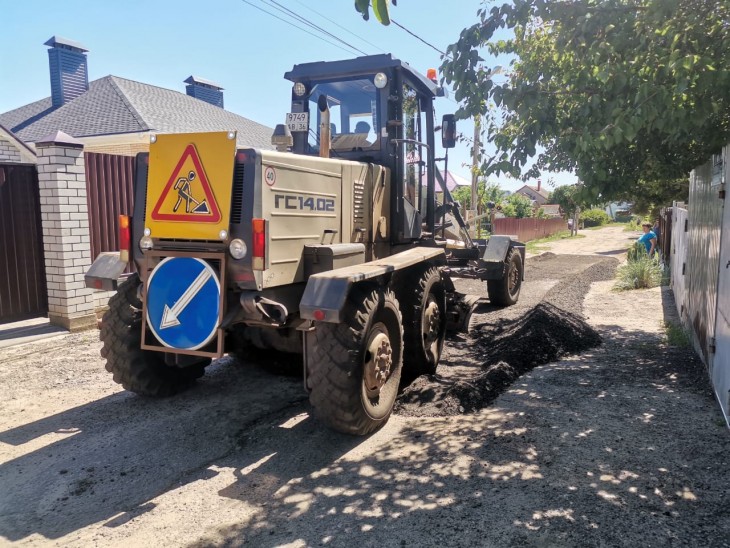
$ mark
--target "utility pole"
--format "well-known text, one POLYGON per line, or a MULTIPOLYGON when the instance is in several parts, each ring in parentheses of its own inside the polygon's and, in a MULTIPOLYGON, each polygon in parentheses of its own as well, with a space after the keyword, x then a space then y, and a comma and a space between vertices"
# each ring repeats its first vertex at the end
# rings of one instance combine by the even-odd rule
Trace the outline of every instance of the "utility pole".
POLYGON ((475 210, 475 215, 479 215, 477 204, 478 194, 477 190, 478 186, 478 172, 480 152, 480 117, 475 115, 474 120, 473 157, 472 172, 471 195, 471 209, 475 210))

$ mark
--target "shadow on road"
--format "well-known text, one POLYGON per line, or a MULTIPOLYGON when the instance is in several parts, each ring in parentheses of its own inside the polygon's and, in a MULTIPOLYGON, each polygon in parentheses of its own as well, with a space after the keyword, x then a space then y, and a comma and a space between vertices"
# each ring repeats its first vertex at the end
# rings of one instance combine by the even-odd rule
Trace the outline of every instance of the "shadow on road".
POLYGON ((226 464, 238 469, 235 482, 218 493, 223 496, 256 505, 257 510, 235 526, 222 527, 194 545, 236 546, 248 543, 254 546, 384 545, 449 546, 559 545, 563 546, 624 545, 652 530, 650 545, 662 546, 677 538, 693 538, 704 546, 719 542, 730 519, 723 513, 724 488, 716 482, 704 483, 689 466, 698 444, 719 460, 730 444, 715 437, 711 430, 699 433, 676 429, 675 422, 698 393, 709 399, 706 380, 690 351, 661 346, 656 336, 613 328, 604 331, 614 337, 605 348, 586 353, 584 357, 550 364, 530 374, 540 376, 540 382, 519 381, 491 408, 453 420, 431 417, 388 424, 385 435, 353 443, 351 439, 324 431, 312 420, 297 424, 299 447, 291 453, 291 431, 270 428, 255 453, 233 454, 226 464), (652 351, 643 353, 644 344, 652 344, 652 351), (714 523, 713 529, 702 528, 702 523, 714 523))
POLYGON ((171 488, 213 474, 206 468, 235 449, 246 429, 264 417, 282 415, 303 405, 306 397, 300 378, 275 375, 261 367, 242 366, 232 359, 224 358, 212 366, 204 378, 191 391, 163 400, 148 399, 126 392, 119 392, 84 405, 0 433, 0 442, 16 447, 28 444, 34 449, 0 465, 0 536, 15 542, 35 533, 47 538, 57 538, 96 522, 111 519, 110 526, 151 509, 150 500, 171 488))

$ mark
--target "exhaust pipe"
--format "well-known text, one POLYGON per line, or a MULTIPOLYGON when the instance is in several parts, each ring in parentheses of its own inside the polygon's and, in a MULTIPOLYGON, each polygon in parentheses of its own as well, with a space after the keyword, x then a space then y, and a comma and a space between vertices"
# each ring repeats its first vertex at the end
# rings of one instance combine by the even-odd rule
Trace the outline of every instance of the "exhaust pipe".
POLYGON ((241 306, 247 316, 251 319, 259 321, 266 320, 278 326, 285 325, 288 314, 287 307, 282 304, 254 293, 241 293, 240 302, 241 306))
POLYGON ((318 99, 318 108, 321 114, 320 131, 320 142, 319 157, 330 158, 331 138, 330 113, 327 102, 327 97, 324 95, 320 95, 318 99))

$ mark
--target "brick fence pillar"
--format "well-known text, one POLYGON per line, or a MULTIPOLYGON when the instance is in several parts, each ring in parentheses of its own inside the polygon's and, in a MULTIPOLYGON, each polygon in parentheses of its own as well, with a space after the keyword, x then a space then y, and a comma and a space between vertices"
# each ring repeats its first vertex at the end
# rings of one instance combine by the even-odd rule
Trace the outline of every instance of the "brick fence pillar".
POLYGON ((95 326, 96 322, 93 291, 85 287, 84 274, 91 264, 89 221, 87 201, 83 143, 60 131, 36 142, 42 225, 48 293, 49 319, 53 323, 74 332, 95 326))

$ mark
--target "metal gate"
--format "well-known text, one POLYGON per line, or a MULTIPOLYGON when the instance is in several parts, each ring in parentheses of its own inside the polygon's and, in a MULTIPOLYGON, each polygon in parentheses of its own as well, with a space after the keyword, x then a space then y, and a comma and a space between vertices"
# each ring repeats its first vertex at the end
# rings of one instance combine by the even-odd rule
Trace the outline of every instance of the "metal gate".
MULTIPOLYGON (((133 189, 134 157, 99 153, 85 153, 87 196, 90 226, 91 254, 92 261, 102 252, 119 251, 119 240, 118 219, 120 214, 131 215, 133 208, 133 189)), ((130 267, 125 271, 129 272, 134 263, 130 263, 130 267)))
POLYGON ((7 322, 46 314, 48 310, 40 210, 39 191, 36 167, 31 165, 19 165, 1 164, 0 169, 0 322, 7 322))

